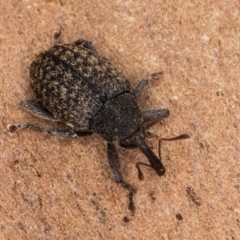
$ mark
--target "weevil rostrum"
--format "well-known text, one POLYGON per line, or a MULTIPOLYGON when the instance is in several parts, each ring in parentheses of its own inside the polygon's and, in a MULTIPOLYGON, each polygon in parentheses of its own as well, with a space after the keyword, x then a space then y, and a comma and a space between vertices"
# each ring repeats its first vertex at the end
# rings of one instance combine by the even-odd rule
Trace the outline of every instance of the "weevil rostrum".
MULTIPOLYGON (((136 88, 132 90, 129 81, 119 72, 113 67, 111 63, 101 56, 99 54, 91 42, 81 39, 69 44, 60 44, 59 39, 61 31, 55 31, 54 36, 54 46, 47 51, 40 53, 30 65, 30 70, 31 86, 36 96, 37 101, 31 100, 25 100, 20 103, 23 108, 29 111, 34 115, 43 119, 56 122, 61 122, 65 124, 65 128, 61 129, 57 128, 45 129, 28 123, 12 124, 8 124, 8 130, 12 133, 21 128, 26 128, 59 137, 66 138, 76 138, 96 133, 106 140, 107 144, 107 153, 108 161, 116 182, 120 184, 129 191, 129 203, 128 207, 132 212, 135 209, 133 197, 136 192, 135 188, 124 180, 121 172, 119 158, 115 145, 118 144, 122 147, 127 148, 139 148, 142 153, 147 157, 149 164, 138 162, 136 164, 139 178, 142 180, 143 176, 140 165, 148 166, 154 169, 159 176, 163 176, 166 170, 161 161, 161 156, 158 157, 149 147, 145 141, 145 134, 147 129, 161 120, 169 116, 169 110, 164 108, 145 110, 141 111, 138 106, 137 101, 148 84, 150 80, 158 79, 159 73, 152 74, 147 78, 142 79, 139 83, 136 88)), ((184 134, 177 137, 162 140, 172 140, 188 138, 188 135, 184 134)), ((159 152, 160 150, 160 141, 159 142, 159 152)))

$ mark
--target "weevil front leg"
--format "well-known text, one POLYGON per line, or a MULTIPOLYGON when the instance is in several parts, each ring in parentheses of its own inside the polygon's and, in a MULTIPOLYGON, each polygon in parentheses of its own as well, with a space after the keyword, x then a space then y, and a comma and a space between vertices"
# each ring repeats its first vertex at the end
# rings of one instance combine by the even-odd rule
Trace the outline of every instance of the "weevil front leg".
POLYGON ((107 152, 109 165, 111 169, 114 176, 116 182, 120 184, 129 191, 129 200, 128 209, 133 212, 135 211, 135 206, 133 201, 133 197, 136 192, 136 189, 129 184, 124 181, 121 171, 119 159, 117 151, 114 145, 110 143, 108 143, 107 146, 107 152))
POLYGON ((145 129, 146 129, 152 126, 157 123, 164 118, 168 117, 170 114, 169 110, 165 108, 161 108, 159 109, 153 109, 142 111, 143 125, 145 129))
POLYGON ((163 74, 163 72, 158 72, 154 73, 150 75, 146 78, 142 79, 138 84, 137 86, 133 91, 133 95, 137 101, 139 99, 142 93, 143 93, 147 86, 149 82, 149 81, 156 80, 158 79, 161 74, 163 74))

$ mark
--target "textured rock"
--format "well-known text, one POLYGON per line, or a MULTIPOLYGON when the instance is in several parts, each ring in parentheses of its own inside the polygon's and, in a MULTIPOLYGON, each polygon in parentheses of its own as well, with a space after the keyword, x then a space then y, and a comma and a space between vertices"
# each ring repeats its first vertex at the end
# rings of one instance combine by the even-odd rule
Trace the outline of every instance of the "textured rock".
MULTIPOLYGON (((239 159, 240 143, 239 139, 240 99, 239 91, 240 31, 239 2, 235 0, 228 2, 222 0, 214 2, 172 1, 162 2, 155 0, 143 2, 131 1, 36 1, 24 1, 10 0, 1 5, 0 12, 0 101, 1 127, 0 150, 0 239, 240 239, 240 170, 239 159), (147 161, 137 149, 132 150, 118 149, 125 178, 133 183, 138 190, 136 197, 136 212, 133 217, 126 209, 126 192, 115 183, 106 160, 106 146, 99 136, 91 136, 77 140, 64 140, 28 131, 17 132, 12 138, 6 131, 6 124, 25 121, 49 127, 48 123, 40 121, 19 108, 20 100, 33 97, 28 72, 28 68, 35 55, 41 51, 46 50, 52 45, 52 32, 60 26, 65 30, 61 41, 66 43, 82 38, 92 41, 100 53, 112 62, 130 81, 134 87, 142 77, 154 72, 163 71, 163 77, 157 82, 152 83, 143 97, 140 105, 143 110, 152 107, 166 106, 171 112, 170 117, 151 129, 158 136, 171 137, 185 132, 192 136, 189 140, 163 143, 162 152, 163 162, 167 170, 165 177, 159 177, 150 169, 144 168, 145 178, 143 182, 138 180, 135 164, 138 160, 147 161), (194 192, 187 193, 186 187, 194 188, 194 192)), ((153 138, 147 142, 157 153, 157 140, 153 138)))

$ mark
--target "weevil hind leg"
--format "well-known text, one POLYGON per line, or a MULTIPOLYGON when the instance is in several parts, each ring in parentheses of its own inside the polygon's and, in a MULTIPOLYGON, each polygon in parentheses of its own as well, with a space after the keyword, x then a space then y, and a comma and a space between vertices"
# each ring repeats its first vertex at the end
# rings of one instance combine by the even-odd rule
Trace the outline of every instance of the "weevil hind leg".
POLYGON ((107 144, 107 149, 108 161, 109 165, 114 176, 115 180, 118 184, 120 184, 129 191, 128 199, 129 199, 128 208, 133 214, 135 210, 135 206, 133 201, 133 197, 136 192, 136 189, 132 186, 124 181, 121 171, 119 159, 117 151, 114 145, 110 143, 107 144))
POLYGON ((92 134, 92 132, 84 131, 74 131, 73 129, 69 128, 52 128, 48 129, 42 128, 38 126, 32 124, 26 123, 21 123, 19 124, 9 124, 8 123, 7 128, 11 134, 13 134, 17 131, 21 129, 27 129, 43 133, 43 134, 47 134, 55 136, 59 138, 75 138, 80 137, 87 136, 92 134))
POLYGON ((31 113, 33 115, 42 119, 54 122, 61 121, 57 119, 48 111, 39 103, 33 100, 24 100, 20 102, 20 106, 24 109, 31 113))
POLYGON ((148 85, 149 81, 156 80, 160 77, 159 76, 163 74, 162 72, 157 72, 155 73, 154 73, 148 76, 148 77, 141 80, 139 82, 135 89, 133 91, 133 96, 134 96, 136 100, 138 100, 148 85))
POLYGON ((53 45, 55 46, 60 44, 61 35, 62 35, 63 30, 60 26, 60 28, 53 31, 53 45))
MULTIPOLYGON (((8 123, 7 128, 11 134, 14 134, 17 130, 24 129, 28 129, 46 134, 48 134, 61 138, 73 138, 85 136, 92 134, 92 132, 84 131, 75 131, 69 127, 61 128, 55 128, 47 129, 27 123, 20 123, 18 124, 9 124, 8 123)), ((58 119, 57 119, 40 104, 37 102, 33 100, 25 100, 20 103, 21 107, 28 111, 33 115, 42 119, 53 122, 62 122, 58 119)))
MULTIPOLYGON (((54 122, 59 120, 54 118, 54 116, 49 112, 40 104, 37 102, 33 100, 24 100, 20 102, 20 106, 24 109, 31 113, 33 115, 42 119, 54 122)), ((44 133, 48 133, 48 130, 44 129, 34 125, 27 123, 20 123, 16 124, 9 124, 8 123, 7 128, 11 134, 14 134, 17 130, 24 129, 29 129, 37 131, 44 133)))
MULTIPOLYGON (((82 39, 80 39, 72 43, 78 46, 80 46, 86 48, 95 52, 97 52, 96 48, 94 46, 91 41, 89 41, 82 39)), ((63 30, 60 26, 60 28, 53 31, 53 45, 55 46, 60 44, 61 37, 63 32, 63 30)))
POLYGON ((145 129, 146 129, 152 126, 160 121, 164 118, 168 117, 170 114, 169 110, 166 108, 161 108, 159 109, 151 109, 142 111, 143 124, 145 129))

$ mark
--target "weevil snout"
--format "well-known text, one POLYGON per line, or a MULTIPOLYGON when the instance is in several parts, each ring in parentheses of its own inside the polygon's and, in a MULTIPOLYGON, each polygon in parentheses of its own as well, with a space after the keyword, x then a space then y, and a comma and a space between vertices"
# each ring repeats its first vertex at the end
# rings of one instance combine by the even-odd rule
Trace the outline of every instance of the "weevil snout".
POLYGON ((154 169, 158 176, 163 176, 165 174, 166 170, 162 163, 161 162, 161 161, 158 157, 158 161, 161 163, 157 163, 153 166, 151 164, 152 169, 153 167, 154 169))

